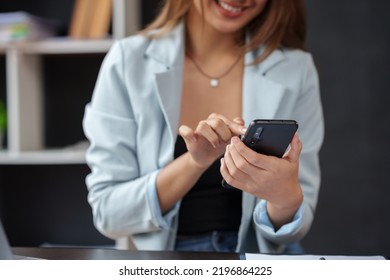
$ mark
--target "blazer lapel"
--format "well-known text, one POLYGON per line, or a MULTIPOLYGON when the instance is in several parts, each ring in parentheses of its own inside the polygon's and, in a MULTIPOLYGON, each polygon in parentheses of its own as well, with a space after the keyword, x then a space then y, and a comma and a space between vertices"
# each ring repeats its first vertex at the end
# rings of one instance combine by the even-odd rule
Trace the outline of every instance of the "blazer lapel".
POLYGON ((183 67, 178 67, 161 73, 157 73, 155 79, 158 92, 160 98, 161 106, 163 109, 164 115, 173 139, 175 139, 177 132, 177 128, 179 124, 180 110, 182 85, 182 77, 183 67))
MULTIPOLYGON (((254 119, 271 119, 275 117, 278 108, 285 91, 286 90, 284 86, 267 77, 267 71, 284 59, 283 51, 277 50, 270 55, 266 60, 259 64, 252 65, 245 67, 243 94, 243 118, 247 124, 254 119)), ((256 54, 252 52, 247 54, 245 59, 247 65, 251 64, 256 54)))
POLYGON ((165 119, 168 125, 171 136, 173 140, 175 139, 179 122, 183 75, 184 53, 184 24, 180 23, 171 33, 166 36, 151 41, 151 43, 144 54, 154 60, 155 78, 155 83, 161 107, 163 111, 165 119))

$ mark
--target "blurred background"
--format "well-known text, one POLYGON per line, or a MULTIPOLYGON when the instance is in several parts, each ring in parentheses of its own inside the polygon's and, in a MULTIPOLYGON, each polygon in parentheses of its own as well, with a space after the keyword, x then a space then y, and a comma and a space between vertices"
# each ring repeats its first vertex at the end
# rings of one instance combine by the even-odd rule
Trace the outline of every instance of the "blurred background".
MULTIPOLYGON (((390 93, 389 89, 390 59, 390 17, 386 14, 390 9, 390 2, 384 0, 370 1, 325 1, 313 0, 307 1, 308 25, 307 48, 313 55, 319 73, 326 126, 325 142, 321 151, 322 185, 315 220, 311 230, 303 242, 306 252, 313 254, 390 255, 390 154, 387 149, 390 142, 390 93)), ((79 246, 112 245, 112 241, 100 235, 93 227, 91 211, 86 201, 87 194, 84 180, 89 171, 84 163, 66 164, 19 164, 3 161, 0 166, 0 214, 13 246, 29 246, 66 244, 79 246)), ((43 55, 42 59, 44 83, 44 139, 46 147, 62 147, 86 140, 80 127, 85 105, 90 99, 98 70, 104 54, 87 54, 78 55, 43 55)), ((23 10, 35 15, 56 21, 57 36, 67 36, 75 2, 71 0, 6 0, 0 2, 0 13, 23 10)), ((144 26, 155 16, 159 0, 142 0, 140 4, 140 26, 144 26)), ((6 52, 0 52, 0 99, 6 99, 6 52)))

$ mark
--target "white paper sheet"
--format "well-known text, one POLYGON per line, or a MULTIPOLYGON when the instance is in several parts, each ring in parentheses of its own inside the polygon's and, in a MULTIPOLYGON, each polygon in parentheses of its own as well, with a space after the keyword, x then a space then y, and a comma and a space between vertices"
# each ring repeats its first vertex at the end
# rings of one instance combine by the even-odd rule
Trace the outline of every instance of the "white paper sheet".
POLYGON ((376 256, 358 256, 336 255, 277 255, 259 254, 247 253, 244 255, 246 260, 385 260, 386 258, 382 256, 374 255, 376 256))

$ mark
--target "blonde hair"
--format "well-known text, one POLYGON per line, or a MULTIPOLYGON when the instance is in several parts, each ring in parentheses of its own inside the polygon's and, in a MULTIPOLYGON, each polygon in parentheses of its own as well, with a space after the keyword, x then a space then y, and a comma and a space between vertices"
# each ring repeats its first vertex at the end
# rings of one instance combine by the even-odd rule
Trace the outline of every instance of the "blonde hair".
MULTIPOLYGON (((276 49, 282 46, 289 48, 300 49, 305 50, 306 28, 306 14, 304 0, 268 0, 268 1, 262 13, 248 24, 246 28, 249 32, 250 36, 249 42, 243 42, 243 52, 251 51, 262 45, 265 45, 265 51, 256 59, 255 63, 259 63, 267 57, 276 49)), ((166 0, 162 2, 161 10, 158 15, 141 33, 151 37, 157 37, 162 36, 174 28, 179 23, 182 18, 186 16, 192 4, 192 0, 166 0), (149 30, 159 30, 150 35, 149 30)))

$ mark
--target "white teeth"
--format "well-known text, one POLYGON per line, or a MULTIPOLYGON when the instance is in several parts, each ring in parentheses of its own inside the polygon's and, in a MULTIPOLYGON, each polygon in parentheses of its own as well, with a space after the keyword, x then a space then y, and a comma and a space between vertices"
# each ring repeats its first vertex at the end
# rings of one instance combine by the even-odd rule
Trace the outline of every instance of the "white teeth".
POLYGON ((220 6, 224 9, 229 12, 236 13, 240 12, 244 9, 242 8, 234 7, 224 2, 220 1, 218 1, 220 6))

